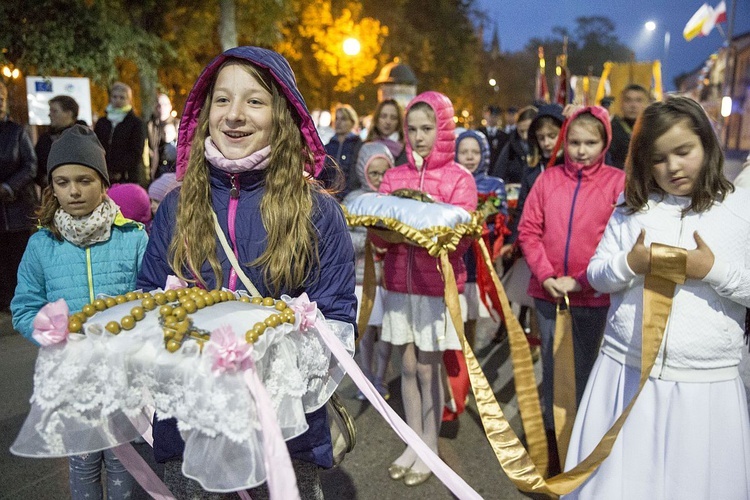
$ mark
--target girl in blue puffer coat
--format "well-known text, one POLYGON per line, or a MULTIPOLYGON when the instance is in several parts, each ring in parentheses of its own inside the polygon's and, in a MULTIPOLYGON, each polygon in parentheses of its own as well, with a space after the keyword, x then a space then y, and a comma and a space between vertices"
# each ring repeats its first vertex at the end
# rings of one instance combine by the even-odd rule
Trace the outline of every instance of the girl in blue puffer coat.
MULTIPOLYGON (((145 226, 124 218, 116 204, 105 195, 109 184, 104 151, 94 133, 85 126, 75 125, 63 133, 51 147, 47 164, 48 185, 44 191, 42 206, 38 213, 41 229, 30 238, 19 268, 18 283, 11 305, 14 328, 27 338, 32 339, 34 318, 42 307, 61 298, 65 299, 70 312, 79 311, 100 294, 115 296, 135 289, 136 279, 147 244, 145 226)), ((71 495, 74 500, 102 498, 101 472, 102 460, 107 471, 107 491, 109 499, 122 499, 131 497, 134 480, 110 449, 69 458, 71 495)))
MULTIPOLYGON (((333 197, 324 192, 312 177, 322 171, 326 154, 287 60, 275 52, 255 47, 240 47, 228 50, 209 63, 190 92, 180 123, 176 172, 183 185, 168 193, 158 208, 138 285, 148 291, 163 286, 171 274, 208 289, 225 287, 234 290, 246 288, 217 239, 217 231, 222 231, 242 270, 264 297, 298 296, 305 292, 327 319, 354 324, 356 307, 354 251, 341 208, 333 197)), ((323 499, 318 469, 333 466, 332 445, 325 406, 305 415, 309 430, 287 442, 296 475, 299 492, 303 499, 323 499)), ((165 463, 164 481, 176 498, 210 498, 198 483, 182 475, 182 458, 185 447, 175 420, 155 417, 153 431, 155 460, 165 463)), ((265 498, 269 493, 253 490, 252 497, 265 498)))

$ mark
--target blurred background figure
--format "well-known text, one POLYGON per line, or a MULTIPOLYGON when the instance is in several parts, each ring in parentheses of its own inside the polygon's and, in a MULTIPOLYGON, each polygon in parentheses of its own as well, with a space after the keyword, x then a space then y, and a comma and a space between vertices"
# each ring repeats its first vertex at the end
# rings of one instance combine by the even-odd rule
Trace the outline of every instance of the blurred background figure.
POLYGON ((625 161, 627 155, 633 127, 638 116, 643 112, 650 102, 650 96, 648 90, 637 84, 631 84, 624 88, 620 96, 620 105, 621 115, 616 115, 611 119, 612 135, 612 140, 608 157, 608 164, 616 167, 620 169, 624 169, 625 161))
POLYGON ((75 124, 87 125, 84 121, 78 120, 79 106, 75 99, 66 95, 58 95, 49 100, 49 110, 50 126, 48 131, 40 135, 36 144, 35 149, 37 160, 37 167, 36 183, 43 188, 47 185, 47 172, 46 167, 48 155, 53 142, 59 138, 60 134, 75 124))
POLYGON ((496 162, 502 149, 510 138, 503 130, 501 120, 502 110, 498 106, 490 105, 484 110, 484 120, 485 124, 476 129, 485 135, 490 146, 490 165, 494 165, 496 162))
POLYGON ((161 93, 157 97, 155 112, 147 124, 148 135, 150 166, 150 177, 153 181, 166 172, 175 172, 177 134, 179 123, 168 95, 161 93))
POLYGON ((518 108, 514 106, 510 106, 505 110, 504 117, 504 125, 503 130, 505 133, 510 135, 516 129, 518 108))
POLYGON ((3 257, 0 261, 0 311, 8 311, 17 283, 17 271, 34 225, 34 212, 38 201, 34 181, 37 170, 37 160, 31 138, 21 125, 12 121, 8 116, 8 92, 6 86, 0 81, 0 240, 2 244, 3 257))
POLYGON ((519 111, 515 120, 516 124, 509 137, 509 140, 503 148, 495 164, 491 166, 490 175, 501 178, 506 184, 520 184, 522 179, 523 171, 527 164, 527 158, 529 154, 528 133, 532 120, 537 116, 537 108, 532 106, 528 106, 519 111))
POLYGON ((403 110, 395 99, 386 99, 378 103, 373 113, 373 118, 372 125, 364 142, 380 142, 386 145, 394 159, 394 165, 399 166, 407 162, 404 138, 403 115, 403 110))
POLYGON ((137 184, 131 183, 125 183, 121 184, 113 184, 107 191, 107 195, 118 205, 123 216, 134 221, 144 224, 148 230, 151 224, 152 218, 151 204, 148 192, 144 188, 137 184))
POLYGON ((345 185, 340 187, 340 192, 335 194, 340 201, 350 192, 359 188, 360 184, 354 169, 358 154, 362 141, 354 129, 358 124, 358 116, 353 107, 347 104, 341 104, 336 107, 334 127, 335 134, 325 146, 326 153, 333 158, 344 176, 345 185))
POLYGON ((181 185, 181 182, 177 181, 175 172, 168 172, 163 174, 149 185, 148 192, 151 208, 152 216, 155 216, 158 208, 166 195, 175 188, 181 185))
POLYGON ((110 90, 110 102, 106 109, 106 116, 99 119, 96 123, 94 130, 105 151, 109 178, 112 183, 124 183, 129 182, 147 185, 149 180, 144 169, 143 158, 144 148, 146 144, 146 131, 142 120, 136 116, 132 108, 132 89, 124 83, 115 81, 110 90))

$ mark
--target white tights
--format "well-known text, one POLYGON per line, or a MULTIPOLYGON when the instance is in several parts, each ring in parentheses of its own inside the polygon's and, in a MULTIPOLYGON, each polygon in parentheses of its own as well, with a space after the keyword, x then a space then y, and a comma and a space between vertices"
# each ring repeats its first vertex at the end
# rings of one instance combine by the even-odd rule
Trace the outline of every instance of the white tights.
MULTIPOLYGON (((442 416, 443 406, 443 387, 441 375, 443 353, 439 351, 432 352, 419 350, 413 343, 400 346, 402 361, 402 398, 405 412, 406 422, 434 452, 438 454, 438 438, 442 416)), ((395 460, 395 464, 405 467, 409 467, 416 472, 426 472, 430 469, 419 459, 412 448, 407 447, 400 457, 395 460)))

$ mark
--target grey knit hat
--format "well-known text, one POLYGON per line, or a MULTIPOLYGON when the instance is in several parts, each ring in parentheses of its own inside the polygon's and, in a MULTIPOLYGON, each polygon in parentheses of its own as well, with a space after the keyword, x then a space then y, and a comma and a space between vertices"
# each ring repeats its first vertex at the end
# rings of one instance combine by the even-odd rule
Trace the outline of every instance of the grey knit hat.
POLYGON ((47 164, 47 177, 50 185, 52 181, 52 173, 55 168, 68 164, 76 164, 91 168, 97 171, 106 185, 110 185, 105 157, 105 152, 94 132, 84 125, 76 124, 64 131, 57 140, 53 142, 49 154, 47 164))

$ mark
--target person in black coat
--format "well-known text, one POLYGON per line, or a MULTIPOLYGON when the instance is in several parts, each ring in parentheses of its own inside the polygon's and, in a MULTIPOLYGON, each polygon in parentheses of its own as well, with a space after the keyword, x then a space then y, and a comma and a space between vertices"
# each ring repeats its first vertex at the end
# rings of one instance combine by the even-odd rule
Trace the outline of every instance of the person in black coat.
POLYGON ((2 244, 3 257, 0 261, 0 311, 7 311, 16 288, 18 268, 34 224, 34 212, 38 202, 34 181, 37 170, 37 159, 31 139, 26 131, 21 125, 10 120, 7 114, 8 91, 4 84, 0 81, 0 240, 2 244))
POLYGON ((522 176, 524 169, 527 165, 527 158, 529 154, 528 137, 528 131, 531 124, 537 113, 537 108, 532 106, 528 106, 519 111, 515 127, 511 134, 508 142, 503 148, 495 164, 491 165, 490 175, 496 177, 503 179, 506 184, 520 184, 522 180, 522 176))
POLYGON ((110 103, 106 109, 106 116, 97 120, 94 130, 105 151, 109 178, 112 183, 138 183, 145 187, 148 185, 148 179, 144 168, 143 157, 146 144, 146 131, 144 123, 132 110, 132 91, 129 86, 121 82, 115 82, 110 89, 110 103))
POLYGON ((64 131, 76 124, 87 125, 84 121, 78 119, 79 106, 75 99, 66 95, 58 95, 48 101, 49 109, 50 126, 48 131, 40 135, 35 147, 38 169, 37 167, 36 183, 43 188, 47 185, 47 172, 46 168, 47 160, 53 142, 57 140, 64 131))
POLYGON ((502 127, 501 120, 502 109, 493 105, 487 107, 484 116, 486 125, 479 127, 477 130, 486 136, 490 147, 490 165, 494 165, 499 157, 501 151, 509 139, 509 135, 504 132, 502 127))
MULTIPOLYGON (((340 202, 350 192, 358 189, 360 185, 355 169, 357 158, 363 140, 353 131, 358 122, 358 115, 351 105, 342 104, 336 107, 335 116, 335 134, 325 146, 326 153, 334 160, 344 177, 344 184, 339 186, 337 182, 331 180, 329 185, 340 190, 336 195, 340 202)), ((330 172, 333 166, 328 165, 326 170, 330 172)))
POLYGON ((650 96, 648 91, 642 86, 636 84, 632 84, 625 87, 620 96, 620 106, 622 115, 617 115, 611 120, 612 134, 612 140, 608 152, 607 163, 623 170, 628 152, 632 129, 638 116, 643 112, 650 102, 650 96))

